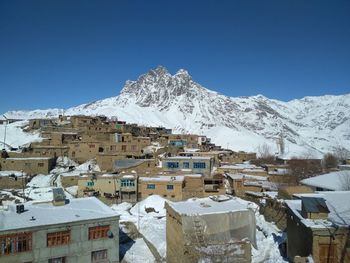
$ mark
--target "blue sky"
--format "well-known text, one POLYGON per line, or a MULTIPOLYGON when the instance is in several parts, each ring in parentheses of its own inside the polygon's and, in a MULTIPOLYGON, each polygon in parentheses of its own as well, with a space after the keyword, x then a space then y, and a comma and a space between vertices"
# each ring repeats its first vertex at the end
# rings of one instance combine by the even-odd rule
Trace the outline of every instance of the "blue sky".
POLYGON ((0 6, 0 111, 57 107, 69 107, 104 98, 118 95, 126 80, 133 79, 159 65, 163 65, 173 74, 180 68, 186 68, 196 81, 208 88, 230 96, 246 96, 260 94, 285 101, 311 95, 350 93, 350 1, 305 1, 297 0, 255 1, 251 0, 219 1, 137 1, 125 0, 117 1, 39 0, 31 1, 1 0, 0 6))

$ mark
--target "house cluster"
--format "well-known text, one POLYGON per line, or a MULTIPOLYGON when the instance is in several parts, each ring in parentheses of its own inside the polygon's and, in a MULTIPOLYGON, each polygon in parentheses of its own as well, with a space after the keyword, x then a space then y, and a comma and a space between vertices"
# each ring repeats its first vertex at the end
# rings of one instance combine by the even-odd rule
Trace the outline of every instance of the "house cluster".
POLYGON ((279 241, 281 252, 285 258, 292 262, 301 263, 313 262, 326 263, 350 262, 350 208, 348 204, 350 185, 350 169, 347 161, 335 170, 322 174, 321 160, 301 159, 277 159, 270 163, 258 163, 256 153, 236 152, 216 146, 207 136, 192 134, 174 134, 171 130, 161 127, 146 127, 100 116, 61 116, 55 119, 32 119, 24 129, 29 132, 39 131, 43 139, 18 149, 2 150, 0 161, 0 189, 22 189, 36 175, 51 175, 58 157, 66 157, 78 164, 89 162, 88 169, 80 172, 73 167, 61 172, 56 169, 54 176, 59 177, 62 188, 77 187, 76 198, 67 200, 61 187, 53 189, 53 202, 30 201, 22 204, 4 206, 0 212, 0 261, 6 257, 6 262, 119 262, 119 247, 118 216, 106 204, 126 202, 135 203, 154 195, 160 196, 170 201, 166 206, 167 262, 251 262, 252 246, 256 247, 256 232, 255 212, 244 199, 255 202, 268 220, 276 222, 277 226, 286 233, 284 240, 279 241), (321 175, 310 177, 310 170, 321 175))

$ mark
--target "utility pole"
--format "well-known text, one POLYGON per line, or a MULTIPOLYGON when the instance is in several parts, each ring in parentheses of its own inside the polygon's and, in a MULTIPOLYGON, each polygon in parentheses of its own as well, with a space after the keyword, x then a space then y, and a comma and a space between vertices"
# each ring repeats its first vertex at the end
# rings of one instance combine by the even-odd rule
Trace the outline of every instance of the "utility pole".
POLYGON ((22 184, 23 197, 24 203, 26 201, 24 187, 24 174, 23 170, 21 170, 22 184))

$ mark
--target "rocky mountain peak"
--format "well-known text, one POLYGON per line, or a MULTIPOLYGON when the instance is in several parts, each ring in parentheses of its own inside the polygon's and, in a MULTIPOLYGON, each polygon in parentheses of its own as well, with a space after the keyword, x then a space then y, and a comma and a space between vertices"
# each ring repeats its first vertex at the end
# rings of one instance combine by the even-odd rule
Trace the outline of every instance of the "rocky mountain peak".
POLYGON ((126 102, 127 100, 134 99, 138 105, 145 107, 148 106, 159 106, 162 108, 166 107, 179 97, 184 95, 189 98, 193 98, 197 94, 204 90, 201 86, 193 81, 191 76, 185 69, 181 69, 176 72, 177 73, 172 76, 166 68, 162 66, 158 66, 157 68, 151 70, 145 74, 141 75, 136 81, 127 81, 121 92, 121 100, 126 102))

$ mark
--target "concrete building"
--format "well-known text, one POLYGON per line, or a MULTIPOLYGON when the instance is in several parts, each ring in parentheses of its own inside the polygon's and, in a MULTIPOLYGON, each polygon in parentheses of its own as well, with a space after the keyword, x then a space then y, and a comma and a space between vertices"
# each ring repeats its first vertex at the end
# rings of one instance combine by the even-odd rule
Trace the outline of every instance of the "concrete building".
POLYGON ((209 157, 194 157, 180 156, 177 156, 173 157, 167 157, 162 159, 162 167, 164 171, 170 171, 168 172, 177 171, 190 171, 191 173, 202 174, 208 176, 210 176, 213 168, 213 158, 209 157))
POLYGON ((167 263, 180 262, 243 262, 251 262, 251 244, 255 245, 255 216, 253 211, 248 208, 248 202, 241 199, 235 199, 225 196, 214 196, 211 198, 206 198, 196 199, 189 201, 166 203, 167 218, 166 227, 167 253, 167 263))
POLYGON ((159 175, 161 176, 139 177, 139 184, 138 188, 140 199, 144 199, 151 195, 158 195, 172 201, 178 201, 182 200, 182 195, 184 184, 184 176, 165 176, 159 175))
POLYGON ((306 258, 311 254, 315 263, 331 263, 350 262, 350 232, 349 228, 350 224, 350 216, 348 202, 350 199, 350 192, 342 191, 335 191, 331 192, 327 192, 308 194, 299 194, 294 196, 299 200, 287 200, 287 250, 288 259, 293 262, 306 262, 306 258))
POLYGON ((60 201, 57 197, 54 202, 29 202, 22 205, 11 205, 7 209, 0 211, 0 262, 5 263, 32 262, 40 263, 55 262, 65 263, 108 262, 119 262, 119 216, 108 207, 94 197, 66 200, 63 197, 60 201))
POLYGON ((49 174, 50 170, 52 170, 53 169, 56 162, 56 159, 48 157, 24 157, 22 158, 0 158, 0 170, 4 170, 23 171, 28 174, 30 175, 37 174, 49 174))

